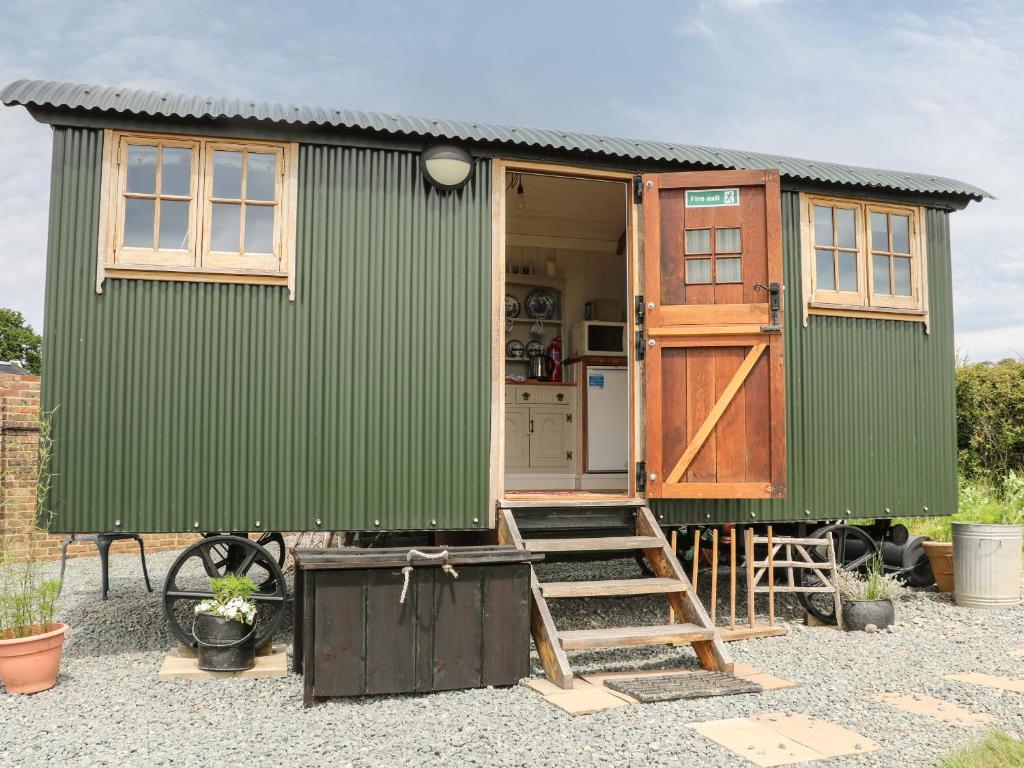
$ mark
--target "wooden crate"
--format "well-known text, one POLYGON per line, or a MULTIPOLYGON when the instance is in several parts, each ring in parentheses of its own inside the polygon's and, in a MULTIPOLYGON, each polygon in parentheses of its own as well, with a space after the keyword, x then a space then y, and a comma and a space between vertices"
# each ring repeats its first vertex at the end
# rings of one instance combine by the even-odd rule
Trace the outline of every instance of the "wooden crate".
MULTIPOLYGON (((441 569, 441 560, 407 559, 408 548, 360 549, 294 549, 296 563, 293 668, 304 676, 304 704, 308 707, 323 697, 439 691, 466 688, 513 685, 529 674, 531 563, 543 558, 510 546, 449 547, 447 562, 457 571, 457 578, 441 569), (407 564, 413 566, 404 603, 400 602, 407 564)), ((441 547, 425 547, 418 551, 428 555, 443 551, 441 547)))

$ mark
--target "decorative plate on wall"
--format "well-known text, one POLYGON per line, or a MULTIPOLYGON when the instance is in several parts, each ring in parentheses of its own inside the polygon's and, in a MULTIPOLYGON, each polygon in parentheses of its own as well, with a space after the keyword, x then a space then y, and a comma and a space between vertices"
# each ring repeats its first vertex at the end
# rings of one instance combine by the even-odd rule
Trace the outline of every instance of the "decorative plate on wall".
POLYGON ((519 316, 521 312, 521 304, 519 299, 512 295, 506 295, 505 300, 505 312, 506 318, 515 318, 519 316))
POLYGON ((541 355, 545 353, 544 345, 539 341, 535 340, 530 340, 526 346, 526 355, 531 358, 541 355))
POLYGON ((554 294, 549 290, 545 288, 538 288, 531 291, 526 298, 526 308, 527 316, 531 318, 544 319, 550 319, 554 316, 556 300, 554 294))
POLYGON ((506 353, 509 358, 520 359, 524 358, 525 352, 525 346, 521 340, 513 339, 506 344, 506 353))

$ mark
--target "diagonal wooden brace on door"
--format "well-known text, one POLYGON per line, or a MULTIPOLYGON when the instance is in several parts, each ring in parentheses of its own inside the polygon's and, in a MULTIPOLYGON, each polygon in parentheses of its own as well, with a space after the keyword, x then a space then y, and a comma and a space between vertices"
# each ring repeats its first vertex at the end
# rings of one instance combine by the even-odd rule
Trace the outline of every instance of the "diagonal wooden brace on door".
POLYGON ((754 345, 728 384, 687 446, 678 462, 665 480, 666 483, 678 483, 712 432, 768 345, 764 343, 754 345))

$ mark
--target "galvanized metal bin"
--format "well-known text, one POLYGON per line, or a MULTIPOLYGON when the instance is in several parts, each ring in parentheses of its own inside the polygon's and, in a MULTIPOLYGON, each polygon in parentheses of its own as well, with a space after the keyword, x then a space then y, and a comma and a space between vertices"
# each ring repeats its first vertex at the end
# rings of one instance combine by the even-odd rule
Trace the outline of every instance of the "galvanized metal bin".
POLYGON ((982 608, 1007 608, 1019 605, 1021 600, 1022 538, 1024 526, 953 522, 953 542, 956 604, 960 606, 982 608))
POLYGON ((298 549, 293 552, 296 563, 293 670, 304 675, 303 699, 307 707, 324 697, 423 692, 515 684, 529 673, 530 623, 530 563, 543 557, 508 546, 425 548, 415 550, 431 557, 447 550, 444 560, 411 555, 408 548, 359 549, 298 549), (457 574, 441 569, 446 562, 457 574), (407 587, 404 569, 411 566, 407 587))

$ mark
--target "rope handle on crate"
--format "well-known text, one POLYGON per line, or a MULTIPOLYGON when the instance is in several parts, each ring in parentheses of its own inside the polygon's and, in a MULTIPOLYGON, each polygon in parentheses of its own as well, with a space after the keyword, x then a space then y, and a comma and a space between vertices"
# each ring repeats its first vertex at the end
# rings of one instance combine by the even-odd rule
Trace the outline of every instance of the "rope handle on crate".
POLYGON ((407 553, 406 558, 408 565, 402 568, 402 572, 404 579, 403 587, 400 598, 400 604, 404 604, 410 582, 410 576, 413 570, 412 562, 414 557, 418 557, 428 560, 442 560, 441 570, 451 575, 453 579, 458 579, 458 574, 454 567, 447 562, 449 553, 447 549, 435 554, 424 553, 415 549, 410 549, 407 553))

